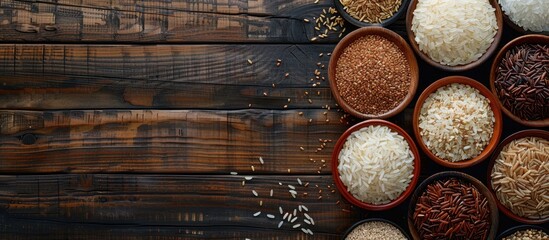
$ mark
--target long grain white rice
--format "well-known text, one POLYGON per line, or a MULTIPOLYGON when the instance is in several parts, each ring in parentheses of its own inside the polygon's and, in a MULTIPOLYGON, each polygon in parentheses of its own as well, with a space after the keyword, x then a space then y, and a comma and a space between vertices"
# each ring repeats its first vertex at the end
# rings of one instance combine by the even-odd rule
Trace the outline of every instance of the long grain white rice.
POLYGON ((267 217, 271 219, 274 219, 276 217, 272 214, 267 214, 267 217))
POLYGON ((255 213, 254 212, 253 216, 256 217, 260 215, 261 213, 261 211, 259 211, 255 213))
POLYGON ((499 0, 502 9, 509 19, 519 26, 526 30, 536 32, 549 31, 549 2, 546 0, 499 0))
POLYGON ((461 161, 473 158, 479 155, 488 144, 492 137, 495 119, 493 112, 489 104, 489 100, 476 89, 466 84, 455 83, 441 87, 427 97, 421 108, 418 120, 420 133, 423 142, 432 153, 438 157, 451 162, 461 161))
POLYGON ((453 66, 468 64, 480 58, 487 50, 493 42, 498 28, 496 19, 495 10, 487 0, 419 0, 419 1, 413 13, 412 25, 411 29, 415 35, 415 41, 418 45, 420 50, 425 53, 433 60, 442 64, 453 66))
POLYGON ((298 217, 297 216, 293 218, 290 222, 292 223, 296 221, 298 217))
POLYGON ((372 204, 385 204, 395 199, 403 193, 410 183, 413 176, 414 162, 414 157, 407 142, 402 136, 385 126, 368 126, 352 133, 347 139, 342 149, 339 154, 339 160, 338 169, 341 180, 351 194, 358 199, 364 202, 372 204))
POLYGON ((258 197, 258 193, 254 190, 252 190, 253 195, 257 197, 258 197))

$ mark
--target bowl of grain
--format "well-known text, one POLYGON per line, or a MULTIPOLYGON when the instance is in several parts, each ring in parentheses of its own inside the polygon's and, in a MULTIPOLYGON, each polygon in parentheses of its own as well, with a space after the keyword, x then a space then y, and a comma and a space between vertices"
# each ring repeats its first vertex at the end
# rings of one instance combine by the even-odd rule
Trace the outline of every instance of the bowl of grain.
POLYGON ((385 27, 391 24, 400 18, 401 15, 406 11, 409 0, 338 0, 334 0, 336 8, 341 15, 345 20, 358 27, 377 26, 385 27))
POLYGON ((415 52, 425 61, 432 66, 448 71, 465 71, 478 66, 484 62, 495 52, 502 35, 503 23, 501 10, 496 0, 412 0, 408 8, 406 19, 406 28, 411 45, 415 52))
POLYGON ((388 121, 377 119, 371 119, 356 124, 343 133, 336 143, 332 156, 332 176, 341 195, 352 204, 365 209, 378 211, 390 209, 402 203, 411 193, 416 185, 420 170, 420 159, 418 150, 412 139, 403 129, 388 121))
POLYGON ((461 76, 449 76, 436 81, 426 88, 420 96, 414 109, 412 126, 419 146, 428 157, 437 163, 446 167, 455 168, 463 168, 472 166, 488 158, 497 145, 501 136, 502 126, 502 115, 495 98, 487 88, 473 79, 461 76))
POLYGON ((332 93, 338 104, 347 112, 357 117, 365 119, 378 118, 388 118, 401 112, 412 100, 417 89, 419 75, 417 62, 413 52, 404 39, 392 31, 381 27, 366 27, 355 30, 340 41, 335 48, 332 54, 329 65, 329 80, 332 93))
POLYGON ((529 224, 539 224, 549 222, 549 132, 535 129, 531 129, 518 132, 509 136, 500 143, 491 159, 488 169, 488 187, 492 193, 496 196, 498 207, 504 214, 517 221, 529 224))
POLYGON ((407 215, 408 226, 412 236, 415 239, 429 240, 444 239, 477 239, 482 240, 495 238, 497 230, 499 217, 497 208, 494 197, 490 193, 488 189, 477 179, 464 173, 451 171, 437 173, 431 176, 426 179, 417 187, 412 196, 407 215))
POLYGON ((345 240, 406 240, 411 239, 405 231, 399 226, 393 222, 385 219, 377 218, 372 218, 368 219, 362 220, 356 223, 352 226, 344 233, 343 238, 345 240))
POLYGON ((521 226, 516 226, 506 230, 497 237, 496 240, 545 240, 549 239, 549 232, 547 229, 540 226, 532 225, 519 225, 521 226))
POLYGON ((533 127, 549 127, 549 68, 547 64, 549 60, 549 36, 539 35, 526 35, 517 38, 505 45, 498 53, 491 67, 490 80, 490 88, 502 110, 509 118, 523 125, 533 127))
POLYGON ((503 20, 513 29, 524 34, 540 34, 549 35, 549 4, 538 1, 512 0, 498 0, 503 13, 503 20))

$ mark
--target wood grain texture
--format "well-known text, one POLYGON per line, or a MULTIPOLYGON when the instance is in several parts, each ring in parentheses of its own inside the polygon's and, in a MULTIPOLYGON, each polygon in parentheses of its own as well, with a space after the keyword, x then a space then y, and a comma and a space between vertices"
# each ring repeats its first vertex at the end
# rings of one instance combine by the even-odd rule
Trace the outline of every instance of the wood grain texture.
POLYGON ((328 53, 332 51, 334 45, 150 45, 146 46, 128 45, 25 45, 3 44, 0 48, 0 109, 67 109, 144 108, 231 109, 256 108, 283 109, 286 104, 288 109, 297 108, 320 108, 326 105, 334 106, 327 78, 328 53), (321 72, 317 81, 315 73, 317 69, 321 72), (282 64, 277 67, 275 62, 281 58, 282 64), (249 65, 248 58, 254 63, 249 65), (324 56, 318 57, 321 52, 324 56))
POLYGON ((251 109, 232 111, 175 110, 119 110, 25 111, 0 111, 0 173, 32 173, 77 172, 81 173, 114 172, 185 173, 218 173, 227 174, 232 171, 250 173, 253 164, 256 173, 315 174, 323 164, 320 159, 326 160, 326 166, 321 169, 321 173, 330 174, 329 164, 332 148, 340 135, 348 126, 340 122, 341 113, 335 110, 288 110, 284 111, 251 109), (324 148, 318 151, 322 144, 319 139, 329 139, 324 148), (259 161, 260 155, 266 161, 262 166, 259 161))
POLYGON ((11 236, 24 237, 19 239, 28 239, 39 236, 38 239, 134 239, 245 239, 338 239, 344 230, 365 215, 359 211, 346 212, 341 209, 351 209, 338 193, 330 191, 335 188, 330 176, 256 176, 242 187, 243 176, 202 176, 99 174, 60 174, 62 175, 0 176, 0 185, 4 186, 0 192, 0 237, 11 236), (287 222, 278 230, 277 226, 283 217, 279 212, 279 205, 286 212, 297 210, 297 220, 291 224, 287 222), (315 225, 309 225, 303 222, 303 213, 299 213, 298 205, 307 205, 309 215, 314 219, 315 225), (292 225, 299 223, 315 232, 313 236, 305 236, 299 229, 293 229, 292 225), (295 200, 289 195, 287 184, 295 185, 299 195, 295 200), (309 183, 308 187, 300 186, 296 181, 296 177, 300 177, 303 183, 309 183), (260 196, 254 197, 251 190, 256 190, 260 196), (261 211, 261 215, 257 217, 252 216, 256 211, 261 211), (275 219, 268 219, 265 214, 273 214, 275 219), (269 196, 270 189, 273 189, 273 197, 269 196), (258 202, 263 201, 262 207, 258 202))
MULTIPOLYGON (((18 42, 22 41, 75 42, 79 41, 94 42, 255 42, 308 43, 311 38, 322 32, 315 30, 313 24, 304 22, 304 18, 318 17, 324 10, 334 5, 331 0, 323 0, 316 4, 310 0, 226 0, 172 1, 154 0, 150 1, 132 0, 99 1, 89 0, 72 1, 66 0, 21 0, 2 0, 0 4, 0 29, 2 33, 0 40, 18 42)), ((320 42, 336 42, 339 34, 334 32, 320 42)))

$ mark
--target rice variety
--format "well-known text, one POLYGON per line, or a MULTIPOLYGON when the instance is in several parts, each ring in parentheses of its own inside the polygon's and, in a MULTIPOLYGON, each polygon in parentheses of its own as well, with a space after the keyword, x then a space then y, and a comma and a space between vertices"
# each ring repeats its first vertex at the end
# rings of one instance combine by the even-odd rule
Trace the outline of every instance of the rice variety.
POLYGON ((407 240, 407 236, 406 238, 399 229, 391 224, 385 222, 379 221, 370 221, 362 224, 353 229, 346 237, 345 240, 407 240))
POLYGON ((419 0, 413 14, 412 25, 411 29, 415 35, 415 41, 418 45, 420 50, 425 53, 433 60, 442 64, 452 66, 468 64, 480 58, 487 50, 493 42, 498 28, 496 19, 495 10, 487 0, 419 0))
POLYGON ((516 232, 509 236, 502 238, 502 240, 549 240, 549 235, 543 231, 538 229, 528 229, 524 230, 521 230, 516 232))
POLYGON ((396 13, 402 4, 402 0, 340 0, 341 4, 344 6, 344 10, 350 15, 357 20, 369 23, 381 23, 382 21, 391 17, 396 13))
POLYGON ((544 219, 549 217, 549 140, 536 137, 527 137, 525 138, 517 139, 511 142, 503 148, 494 164, 491 174, 492 179, 491 183, 498 199, 505 207, 517 215, 523 217, 534 219, 544 219))
POLYGON ((454 162, 466 160, 473 158, 479 155, 488 144, 493 134, 494 124, 495 120, 493 112, 489 104, 489 100, 476 89, 466 84, 454 83, 440 88, 427 97, 421 108, 418 120, 419 124, 419 133, 425 145, 434 155, 447 161, 454 162))
POLYGON ((341 180, 351 194, 356 198, 366 203, 373 204, 385 204, 395 199, 403 193, 411 182, 413 176, 414 162, 414 157, 407 142, 402 136, 385 126, 368 126, 352 133, 347 139, 339 154, 339 162, 338 169, 341 180))
POLYGON ((519 26, 526 30, 537 32, 549 31, 549 2, 546 0, 499 0, 500 5, 505 14, 509 17, 509 19, 519 26))

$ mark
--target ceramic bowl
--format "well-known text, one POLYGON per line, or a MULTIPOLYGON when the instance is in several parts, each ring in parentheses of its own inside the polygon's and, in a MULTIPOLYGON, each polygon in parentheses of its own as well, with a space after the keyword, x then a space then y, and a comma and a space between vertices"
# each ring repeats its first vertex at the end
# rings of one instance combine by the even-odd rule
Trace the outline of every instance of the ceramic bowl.
POLYGON ((473 79, 461 76, 449 76, 436 81, 425 89, 420 96, 414 109, 412 124, 418 145, 428 157, 440 165, 451 168, 464 168, 472 166, 479 163, 488 158, 498 144, 502 131, 502 115, 498 105, 497 105, 495 97, 485 86, 473 79), (476 157, 466 160, 455 162, 450 162, 435 155, 425 144, 420 134, 419 123, 419 117, 422 106, 427 98, 438 89, 453 83, 466 84, 476 89, 490 101, 490 106, 493 112, 495 120, 492 138, 482 152, 476 157))
POLYGON ((407 218, 408 224, 409 229, 413 239, 417 240, 421 239, 419 233, 414 225, 414 221, 413 217, 418 199, 422 194, 425 190, 428 185, 437 180, 442 180, 450 178, 456 178, 462 181, 471 183, 482 195, 486 197, 488 203, 488 207, 490 211, 490 229, 488 233, 487 239, 494 239, 496 235, 498 227, 499 219, 498 209, 496 205, 496 201, 485 185, 481 182, 475 178, 467 174, 461 172, 451 171, 447 171, 443 172, 437 173, 431 176, 426 179, 417 187, 412 196, 408 210, 407 218))
POLYGON ((335 48, 330 59, 328 76, 332 93, 337 103, 348 113, 356 117, 366 119, 379 118, 383 119, 391 117, 401 112, 412 100, 416 92, 419 78, 419 71, 416 59, 411 49, 404 39, 392 31, 381 27, 366 27, 355 30, 342 39, 335 48), (335 77, 337 62, 346 47, 358 39, 370 35, 377 35, 385 38, 395 43, 404 54, 410 66, 410 70, 411 82, 406 97, 393 109, 380 115, 376 115, 359 112, 344 101, 338 90, 335 77))
POLYGON ((401 17, 406 11, 407 7, 409 3, 409 0, 402 0, 402 2, 398 10, 394 14, 393 16, 384 20, 379 23, 370 23, 362 21, 353 17, 345 10, 343 4, 339 1, 341 0, 334 0, 334 3, 337 10, 344 19, 348 22, 355 26, 360 27, 377 26, 386 27, 393 23, 401 17))
POLYGON ((544 219, 533 219, 520 216, 514 213, 502 204, 498 199, 492 186, 491 181, 492 183, 491 173, 495 163, 502 149, 511 142, 517 139, 528 137, 536 137, 543 138, 549 140, 549 132, 547 131, 536 129, 529 129, 514 133, 506 138, 498 145, 493 154, 491 158, 488 166, 487 177, 487 186, 489 190, 496 200, 497 205, 501 212, 502 212, 510 218, 519 222, 527 224, 540 224, 544 223, 549 222, 549 217, 544 219))
POLYGON ((361 122, 353 126, 343 133, 336 143, 332 155, 332 176, 336 186, 345 199, 354 205, 369 210, 380 211, 390 209, 402 203, 412 192, 418 180, 421 166, 419 152, 412 138, 401 128, 395 124, 384 120, 376 119, 372 119, 361 122), (413 177, 410 183, 404 192, 398 197, 392 201, 386 204, 378 204, 380 205, 366 203, 356 198, 350 193, 347 190, 347 188, 341 180, 338 169, 339 161, 339 154, 351 133, 352 133, 368 126, 385 126, 389 128, 393 131, 404 137, 404 138, 408 143, 410 149, 414 157, 414 164, 413 177))
POLYGON ((500 63, 502 59, 508 51, 516 46, 521 45, 527 43, 542 43, 549 44, 549 36, 541 35, 526 35, 517 38, 511 41, 504 46, 499 52, 496 56, 492 64, 490 74, 490 87, 492 92, 495 97, 496 95, 496 101, 506 116, 510 118, 514 121, 526 126, 533 127, 549 127, 549 118, 544 119, 540 120, 526 120, 519 117, 515 115, 508 109, 504 107, 497 94, 497 90, 494 83, 496 79, 497 75, 497 70, 500 63))
POLYGON ((422 59, 430 65, 443 70, 452 72, 463 71, 469 70, 476 67, 480 65, 490 58, 490 56, 494 54, 502 37, 503 25, 502 13, 499 5, 496 0, 488 0, 491 5, 495 8, 496 20, 498 28, 495 37, 494 35, 494 40, 491 45, 481 57, 475 61, 464 65, 449 66, 438 62, 433 60, 425 53, 420 50, 418 45, 415 39, 415 34, 411 29, 412 25, 413 13, 417 5, 419 0, 411 0, 407 11, 406 20, 406 29, 410 44, 414 50, 419 56, 422 59))

